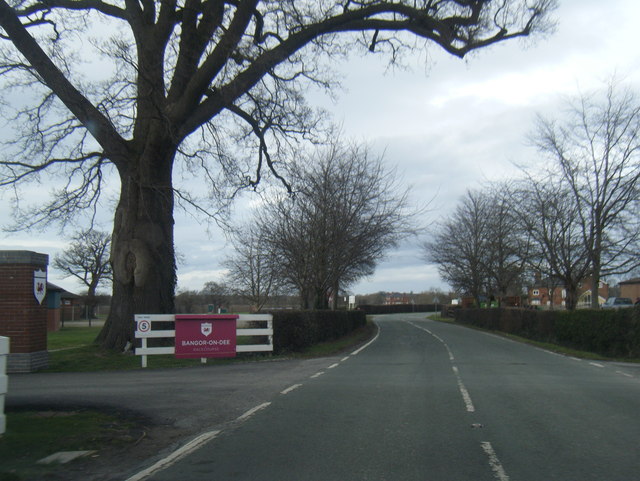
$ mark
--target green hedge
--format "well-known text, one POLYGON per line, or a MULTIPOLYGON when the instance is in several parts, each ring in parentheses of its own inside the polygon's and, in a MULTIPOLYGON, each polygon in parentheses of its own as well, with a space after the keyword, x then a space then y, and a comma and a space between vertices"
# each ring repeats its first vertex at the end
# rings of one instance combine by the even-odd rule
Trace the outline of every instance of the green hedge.
POLYGON ((320 310, 316 311, 272 311, 274 333, 273 340, 275 353, 292 352, 300 351, 317 343, 333 340, 350 333, 366 324, 366 315, 364 311, 341 311, 320 310))
POLYGON ((442 304, 396 304, 394 305, 358 305, 356 309, 364 311, 367 315, 384 314, 404 313, 419 312, 435 312, 442 307, 442 304))
POLYGON ((487 329, 509 333, 537 341, 551 343, 574 349, 596 353, 607 357, 635 359, 640 358, 640 306, 635 308, 608 310, 541 311, 536 310, 511 308, 477 309, 459 309, 455 311, 455 319, 459 322, 487 329))

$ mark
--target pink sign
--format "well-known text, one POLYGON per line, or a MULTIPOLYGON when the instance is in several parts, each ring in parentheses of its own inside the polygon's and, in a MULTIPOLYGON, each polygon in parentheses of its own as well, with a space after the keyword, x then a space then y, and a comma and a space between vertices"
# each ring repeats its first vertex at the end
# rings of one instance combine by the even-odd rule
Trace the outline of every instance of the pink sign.
POLYGON ((175 315, 175 357, 180 358, 230 357, 236 357, 236 325, 237 315, 175 315))

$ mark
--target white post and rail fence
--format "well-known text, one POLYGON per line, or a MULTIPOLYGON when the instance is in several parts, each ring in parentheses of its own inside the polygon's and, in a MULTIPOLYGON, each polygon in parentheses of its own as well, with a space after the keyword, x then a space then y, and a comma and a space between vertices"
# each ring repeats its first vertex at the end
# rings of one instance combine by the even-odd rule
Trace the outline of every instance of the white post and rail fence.
POLYGON ((161 315, 135 314, 136 327, 135 338, 141 340, 141 346, 135 349, 136 355, 141 355, 142 367, 147 367, 147 359, 148 355, 169 354, 174 355, 178 358, 200 358, 204 364, 209 357, 217 358, 234 357, 239 352, 273 352, 273 318, 271 314, 213 315, 175 315, 171 314, 161 315), (148 346, 148 340, 162 338, 175 339, 174 346, 148 346), (154 329, 154 323, 161 323, 174 322, 175 329, 154 329), (266 342, 258 344, 248 344, 238 339, 262 337, 266 342))

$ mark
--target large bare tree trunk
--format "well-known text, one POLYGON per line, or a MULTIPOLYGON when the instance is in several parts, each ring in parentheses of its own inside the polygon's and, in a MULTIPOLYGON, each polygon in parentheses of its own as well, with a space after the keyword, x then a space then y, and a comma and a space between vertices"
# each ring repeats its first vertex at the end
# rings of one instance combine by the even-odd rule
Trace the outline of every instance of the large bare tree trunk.
POLYGON ((171 179, 173 154, 156 150, 155 155, 146 155, 137 163, 138 169, 121 172, 121 193, 115 216, 111 252, 111 261, 113 269, 113 293, 109 317, 97 339, 105 348, 122 350, 129 342, 133 343, 135 314, 173 313, 176 281, 176 272, 173 237, 173 193, 171 179))

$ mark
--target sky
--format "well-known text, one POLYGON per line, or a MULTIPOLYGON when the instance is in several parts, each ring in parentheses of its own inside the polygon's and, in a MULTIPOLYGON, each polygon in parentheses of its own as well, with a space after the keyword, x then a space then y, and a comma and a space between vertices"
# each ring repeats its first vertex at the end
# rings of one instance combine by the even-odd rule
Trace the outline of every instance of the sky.
MULTIPOLYGON (((384 59, 376 57, 353 58, 338 67, 344 89, 335 103, 326 97, 313 100, 328 110, 342 127, 343 136, 369 145, 374 152, 383 155, 390 168, 395 168, 403 183, 411 188, 411 197, 416 205, 429 205, 423 223, 428 226, 452 211, 467 189, 481 188, 485 182, 518 176, 515 163, 533 165, 538 161, 536 150, 527 145, 527 135, 532 131, 537 113, 552 118, 561 118, 564 99, 602 87, 614 75, 637 91, 640 86, 640 57, 637 21, 640 16, 640 3, 636 0, 560 0, 560 7, 556 13, 557 30, 548 37, 524 41, 515 40, 484 49, 463 60, 452 57, 433 46, 426 52, 407 59, 408 69, 388 71, 384 59)), ((175 241, 181 260, 178 269, 178 288, 200 290, 207 281, 224 282, 226 273, 221 262, 232 251, 223 232, 214 227, 209 229, 181 211, 176 211, 175 241)), ((449 290, 439 277, 436 267, 425 263, 421 257, 420 244, 424 238, 414 238, 403 243, 378 265, 375 274, 351 287, 351 294, 364 294, 378 292, 421 292, 434 288, 449 290)), ((54 256, 68 245, 68 241, 55 230, 44 232, 0 233, 0 250, 23 249, 49 254, 51 263, 54 256)), ((84 290, 76 281, 64 278, 50 266, 49 280, 75 293, 84 290)), ((10 217, 6 198, 0 196, 0 225, 6 225, 10 217)), ((236 209, 240 216, 254 199, 245 195, 236 209)))

